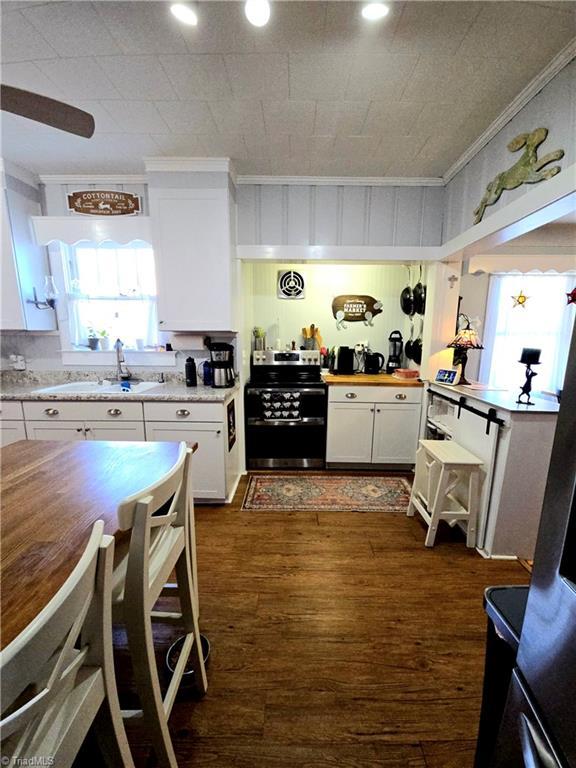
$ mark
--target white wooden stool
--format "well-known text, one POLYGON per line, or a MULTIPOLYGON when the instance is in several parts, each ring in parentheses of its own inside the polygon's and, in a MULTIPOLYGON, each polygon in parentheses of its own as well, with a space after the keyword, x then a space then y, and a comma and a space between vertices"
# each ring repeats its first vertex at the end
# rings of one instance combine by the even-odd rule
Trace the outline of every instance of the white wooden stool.
POLYGON ((453 441, 420 440, 416 458, 415 477, 407 516, 413 516, 416 509, 429 526, 424 545, 431 548, 434 544, 439 521, 444 520, 454 526, 458 520, 467 520, 467 547, 476 546, 478 510, 479 506, 479 480, 480 468, 484 462, 453 441), (458 486, 465 488, 463 501, 454 494, 458 486))

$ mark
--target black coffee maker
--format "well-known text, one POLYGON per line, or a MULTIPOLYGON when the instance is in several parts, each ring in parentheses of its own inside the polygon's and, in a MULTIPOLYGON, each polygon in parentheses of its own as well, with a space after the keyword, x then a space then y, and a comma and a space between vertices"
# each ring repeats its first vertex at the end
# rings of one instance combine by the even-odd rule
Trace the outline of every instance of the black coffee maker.
POLYGON ((398 330, 394 330, 389 337, 389 355, 385 373, 392 374, 397 369, 402 367, 403 338, 401 332, 398 330))
POLYGON ((225 388, 234 386, 235 382, 235 377, 233 357, 233 345, 221 342, 211 342, 207 345, 210 352, 211 358, 212 380, 212 387, 217 388, 225 388))

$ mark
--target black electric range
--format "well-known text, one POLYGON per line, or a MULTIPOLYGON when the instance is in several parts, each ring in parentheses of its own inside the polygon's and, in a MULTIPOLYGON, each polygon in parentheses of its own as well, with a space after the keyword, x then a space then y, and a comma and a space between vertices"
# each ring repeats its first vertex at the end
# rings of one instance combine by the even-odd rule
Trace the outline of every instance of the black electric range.
POLYGON ((325 463, 327 396, 327 387, 321 379, 321 358, 318 350, 298 350, 285 352, 276 350, 252 352, 250 381, 245 385, 245 426, 247 467, 251 469, 274 468, 322 468, 325 463))

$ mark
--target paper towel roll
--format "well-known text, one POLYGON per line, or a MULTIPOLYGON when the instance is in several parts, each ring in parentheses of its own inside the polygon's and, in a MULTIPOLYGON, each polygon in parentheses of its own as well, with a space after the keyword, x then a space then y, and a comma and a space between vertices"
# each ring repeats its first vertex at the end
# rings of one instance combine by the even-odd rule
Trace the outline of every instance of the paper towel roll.
POLYGON ((180 333, 173 333, 171 341, 173 349, 178 351, 185 350, 204 350, 204 335, 180 333))

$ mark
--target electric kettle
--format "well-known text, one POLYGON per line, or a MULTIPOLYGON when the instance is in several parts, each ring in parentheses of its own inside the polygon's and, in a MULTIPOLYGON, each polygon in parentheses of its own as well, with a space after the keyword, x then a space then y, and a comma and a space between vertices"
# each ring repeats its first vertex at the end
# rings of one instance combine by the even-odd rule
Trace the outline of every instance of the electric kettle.
POLYGON ((377 374, 383 370, 385 363, 385 357, 380 353, 374 352, 376 353, 366 353, 365 357, 364 366, 364 372, 367 374, 377 374))

